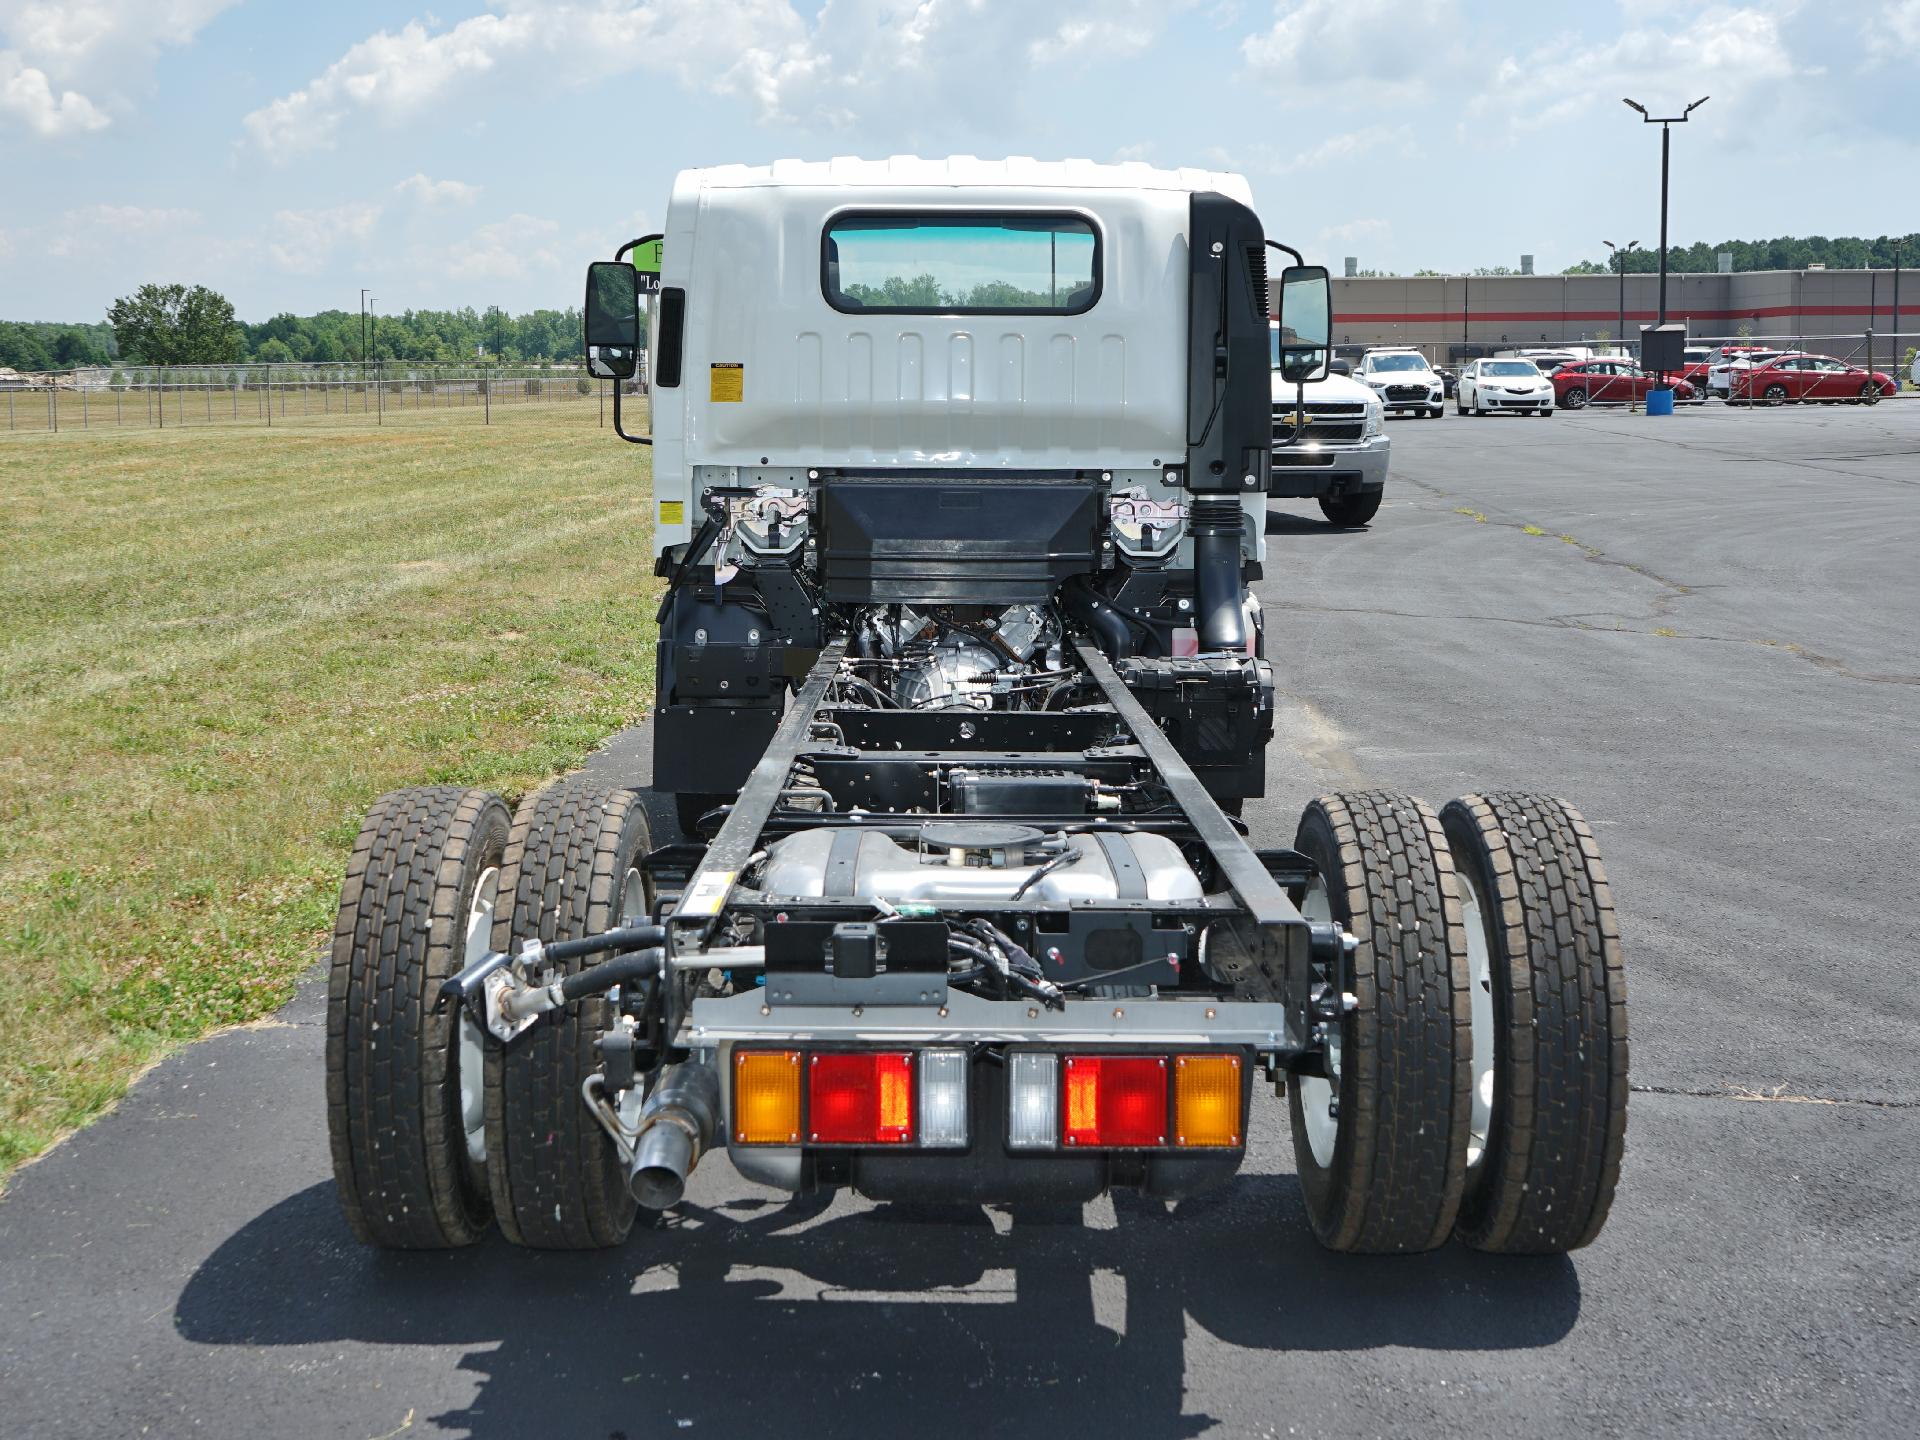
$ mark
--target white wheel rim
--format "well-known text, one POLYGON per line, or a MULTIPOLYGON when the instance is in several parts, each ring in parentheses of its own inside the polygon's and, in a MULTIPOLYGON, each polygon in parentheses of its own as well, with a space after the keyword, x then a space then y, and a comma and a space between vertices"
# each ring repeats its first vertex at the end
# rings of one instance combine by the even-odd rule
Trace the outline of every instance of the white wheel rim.
MULTIPOLYGON (((1338 1136, 1338 1120, 1335 1113, 1340 1069, 1343 1022, 1335 1022, 1329 1032, 1326 1057, 1327 1078, 1302 1076, 1297 1081, 1300 1104, 1311 1152, 1316 1163, 1323 1168, 1331 1166, 1338 1136)), ((1316 877, 1308 887, 1300 907, 1301 915, 1310 920, 1331 921, 1333 917, 1323 879, 1316 877)))
POLYGON ((649 918, 644 882, 638 868, 630 868, 623 879, 620 923, 624 925, 645 924, 649 918))
POLYGON ((1491 980, 1490 950, 1485 925, 1486 912, 1471 866, 1458 867, 1469 958, 1472 1084, 1472 1104, 1467 1155, 1468 1171, 1476 1170, 1482 1159, 1488 1142, 1494 1093, 1495 1049, 1495 1019, 1491 980))
MULTIPOLYGON (((480 1029, 463 1006, 460 1013, 457 1066, 463 1128, 468 1158, 476 1165, 484 1165, 486 1158, 484 1077, 484 1039, 480 1029)), ((467 916, 462 959, 463 966, 474 963, 490 952, 495 911, 498 870, 490 866, 477 877, 467 916)))

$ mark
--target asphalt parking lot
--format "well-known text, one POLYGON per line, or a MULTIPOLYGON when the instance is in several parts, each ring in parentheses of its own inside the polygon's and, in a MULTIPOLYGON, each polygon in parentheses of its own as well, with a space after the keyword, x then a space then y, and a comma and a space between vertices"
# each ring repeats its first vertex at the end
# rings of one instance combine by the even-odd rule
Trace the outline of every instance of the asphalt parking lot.
MULTIPOLYGON (((1628 954, 1634 1081, 1626 1163, 1611 1224, 1594 1247, 1562 1259, 1497 1261, 1453 1247, 1423 1258, 1354 1260, 1321 1253, 1307 1234, 1278 1103, 1261 1106, 1248 1170, 1229 1191, 1175 1207, 1123 1197, 1068 1214, 976 1209, 934 1215, 847 1198, 786 1200, 710 1162, 670 1219, 608 1255, 534 1255, 497 1241, 448 1255, 374 1255, 352 1243, 334 1202, 321 1104, 322 995, 311 982, 277 1019, 188 1048, 148 1074, 118 1111, 19 1175, 0 1205, 0 1429, 9 1435, 640 1436, 667 1435, 1908 1434, 1920 1431, 1920 863, 1920 403, 1837 408, 1398 421, 1387 503, 1369 531, 1334 531, 1309 507, 1272 509, 1262 602, 1284 700, 1269 801, 1249 811, 1258 836, 1284 844, 1302 802, 1322 789, 1386 786, 1441 800, 1475 788, 1539 788, 1571 798, 1596 826, 1617 891, 1628 954)), ((609 778, 639 780, 631 737, 594 763, 609 778)))

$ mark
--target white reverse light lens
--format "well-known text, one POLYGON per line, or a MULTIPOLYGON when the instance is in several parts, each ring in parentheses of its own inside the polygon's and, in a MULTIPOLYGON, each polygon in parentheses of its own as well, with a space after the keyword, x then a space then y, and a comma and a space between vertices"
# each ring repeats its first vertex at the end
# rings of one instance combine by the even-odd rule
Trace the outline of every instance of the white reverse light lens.
POLYGON ((1058 1146, 1059 1104, 1059 1066, 1056 1054, 1017 1052, 1010 1057, 1009 1077, 1010 1095, 1008 1146, 1013 1149, 1052 1149, 1058 1146))
POLYGON ((958 1050, 925 1050, 917 1055, 919 1143, 921 1148, 953 1148, 966 1146, 968 1142, 968 1091, 969 1069, 967 1052, 958 1050))

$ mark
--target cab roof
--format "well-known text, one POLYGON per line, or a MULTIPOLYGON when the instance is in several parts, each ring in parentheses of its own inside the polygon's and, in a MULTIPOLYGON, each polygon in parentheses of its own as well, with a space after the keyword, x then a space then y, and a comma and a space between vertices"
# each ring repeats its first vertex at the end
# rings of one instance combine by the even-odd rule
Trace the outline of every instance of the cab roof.
POLYGON ((1251 205, 1251 191, 1243 175, 1195 168, 1161 169, 1140 162, 1102 163, 1084 159, 1040 160, 1029 157, 986 159, 970 156, 939 158, 893 156, 878 161, 842 156, 821 162, 786 158, 767 165, 727 165, 682 171, 681 180, 705 189, 798 186, 881 190, 956 187, 1028 188, 1039 190, 1151 190, 1181 192, 1215 191, 1251 205))

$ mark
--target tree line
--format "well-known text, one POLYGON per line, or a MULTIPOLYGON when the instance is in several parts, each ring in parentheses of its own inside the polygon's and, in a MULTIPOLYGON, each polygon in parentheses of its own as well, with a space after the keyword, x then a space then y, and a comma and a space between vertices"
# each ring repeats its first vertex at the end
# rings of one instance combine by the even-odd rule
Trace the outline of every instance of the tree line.
MULTIPOLYGON (((1758 241, 1729 240, 1710 245, 1704 242, 1669 247, 1667 267, 1670 273, 1712 273, 1718 270, 1718 254, 1730 251, 1733 271, 1802 270, 1817 266, 1832 269, 1893 269, 1897 246, 1903 268, 1914 268, 1920 261, 1920 232, 1903 236, 1856 237, 1790 236, 1758 241)), ((1611 254, 1606 261, 1584 260, 1562 272, 1568 274, 1618 274, 1624 262, 1626 273, 1648 273, 1658 270, 1658 244, 1650 248, 1611 254)))
MULTIPOLYGON (((1802 270, 1817 266, 1832 269, 1893 269, 1897 249, 1903 268, 1920 268, 1920 232, 1902 237, 1779 237, 1771 240, 1704 242, 1668 247, 1669 273, 1709 273, 1717 271, 1719 252, 1731 252, 1733 271, 1802 270)), ((1606 260, 1582 259, 1557 273, 1568 275, 1618 274, 1624 257, 1615 252, 1606 260)), ((1651 273, 1658 269, 1658 246, 1635 250, 1624 256, 1626 273, 1651 273)), ((1478 267, 1464 273, 1476 277, 1506 277, 1520 274, 1516 267, 1499 265, 1478 267)), ((1362 268, 1355 273, 1361 277, 1395 277, 1399 272, 1362 268)), ((1441 276, 1447 272, 1424 267, 1412 273, 1416 278, 1441 276)))
POLYGON ((116 299, 103 323, 0 322, 0 365, 27 372, 109 364, 202 365, 357 362, 366 359, 438 365, 577 360, 583 358, 580 315, 577 309, 539 309, 515 316, 500 309, 411 310, 363 319, 359 313, 333 309, 302 317, 284 312, 259 323, 237 321, 230 301, 202 286, 143 285, 132 295, 116 299))

